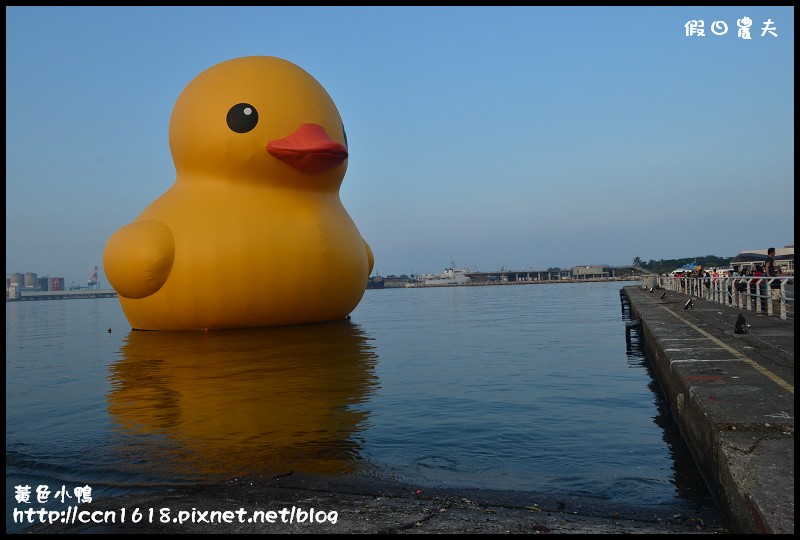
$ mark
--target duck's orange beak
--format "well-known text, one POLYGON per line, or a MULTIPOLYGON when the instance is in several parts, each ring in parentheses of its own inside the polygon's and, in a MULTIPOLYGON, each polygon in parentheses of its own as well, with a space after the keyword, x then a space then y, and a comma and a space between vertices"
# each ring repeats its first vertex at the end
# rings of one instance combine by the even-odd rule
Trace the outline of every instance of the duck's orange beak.
POLYGON ((266 149, 271 155, 300 170, 313 173, 322 172, 337 166, 344 162, 348 157, 348 152, 346 147, 332 140, 321 125, 308 123, 303 125, 290 135, 284 138, 268 142, 266 149))

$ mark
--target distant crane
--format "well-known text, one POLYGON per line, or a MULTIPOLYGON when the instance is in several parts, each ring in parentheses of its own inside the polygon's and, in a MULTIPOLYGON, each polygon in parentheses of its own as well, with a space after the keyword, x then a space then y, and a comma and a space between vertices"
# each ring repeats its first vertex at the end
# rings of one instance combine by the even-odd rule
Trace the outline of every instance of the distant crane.
MULTIPOLYGON (((93 286, 97 285, 98 281, 98 268, 97 264, 94 268, 92 273, 90 277, 87 282, 88 289, 90 289, 91 290, 93 286)), ((99 290, 99 285, 98 288, 99 290)))

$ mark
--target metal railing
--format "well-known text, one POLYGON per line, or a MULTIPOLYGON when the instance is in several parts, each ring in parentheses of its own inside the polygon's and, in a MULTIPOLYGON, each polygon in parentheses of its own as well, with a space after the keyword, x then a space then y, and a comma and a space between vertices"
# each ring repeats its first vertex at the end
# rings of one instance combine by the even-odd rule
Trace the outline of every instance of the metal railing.
POLYGON ((794 277, 754 277, 750 276, 732 277, 684 277, 658 276, 658 283, 661 288, 702 298, 717 303, 771 316, 777 316, 784 320, 794 320, 794 277))

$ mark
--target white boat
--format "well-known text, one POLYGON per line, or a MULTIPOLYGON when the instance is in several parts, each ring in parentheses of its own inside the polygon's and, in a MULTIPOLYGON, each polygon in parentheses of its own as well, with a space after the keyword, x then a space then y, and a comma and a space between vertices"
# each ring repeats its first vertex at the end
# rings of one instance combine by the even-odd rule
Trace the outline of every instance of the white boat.
POLYGON ((455 262, 451 260, 451 266, 446 268, 444 272, 437 274, 425 274, 420 277, 421 286, 428 286, 462 285, 473 281, 467 274, 471 272, 466 265, 460 269, 456 269, 455 262))
POLYGON ((693 263, 688 263, 670 272, 670 276, 675 277, 689 277, 694 270, 698 267, 696 262, 691 262, 693 263))

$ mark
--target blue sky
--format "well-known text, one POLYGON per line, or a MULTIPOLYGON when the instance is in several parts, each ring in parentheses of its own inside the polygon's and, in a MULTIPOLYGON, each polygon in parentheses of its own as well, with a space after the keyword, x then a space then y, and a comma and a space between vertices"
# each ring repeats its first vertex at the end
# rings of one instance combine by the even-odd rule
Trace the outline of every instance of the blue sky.
POLYGON ((102 265, 102 251, 111 233, 128 223, 174 183, 175 171, 168 144, 168 124, 177 96, 195 76, 218 62, 242 56, 273 55, 299 64, 324 86, 338 107, 347 129, 350 158, 340 198, 375 254, 375 272, 382 275, 439 272, 454 261, 479 271, 601 264, 628 265, 635 256, 645 260, 713 255, 732 256, 743 250, 794 245, 794 8, 788 7, 251 7, 6 7, 6 273, 30 271, 85 285, 93 265, 102 265), (705 36, 686 37, 685 23, 703 19, 705 36), (737 19, 751 18, 750 41, 737 37, 737 19), (713 21, 723 21, 730 27, 724 36, 711 33, 713 21), (769 19, 778 37, 761 31, 769 19))

